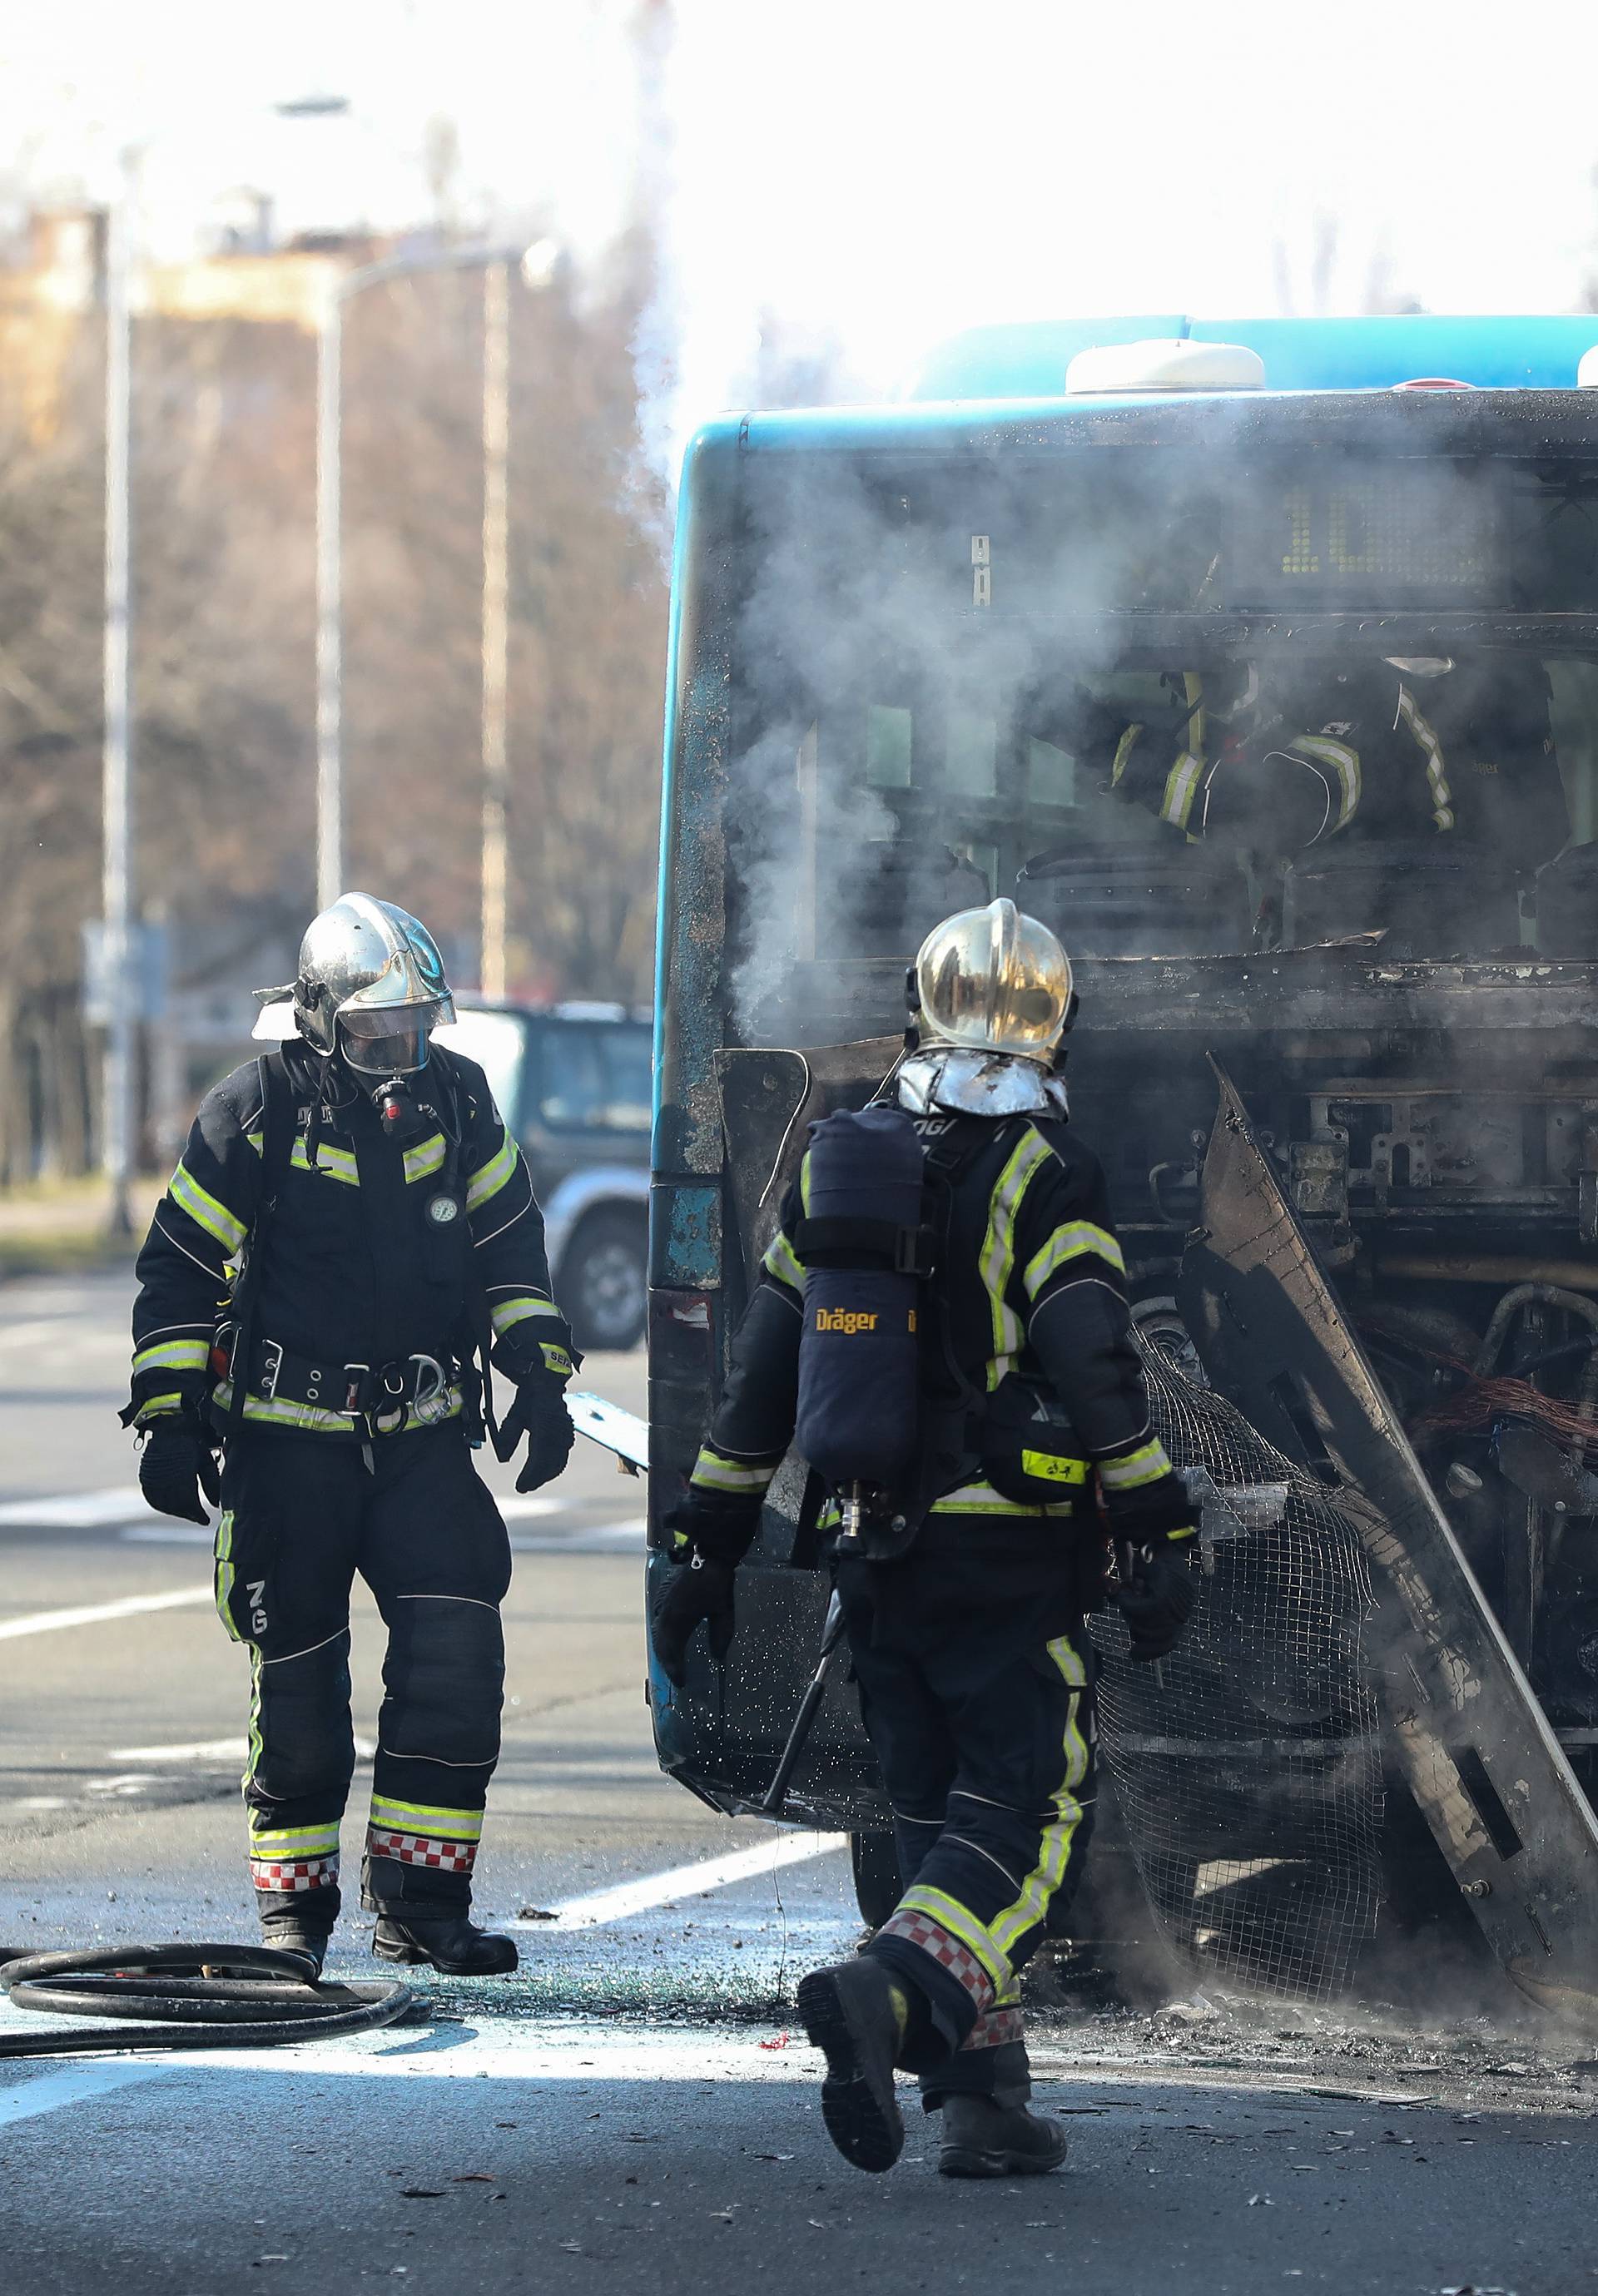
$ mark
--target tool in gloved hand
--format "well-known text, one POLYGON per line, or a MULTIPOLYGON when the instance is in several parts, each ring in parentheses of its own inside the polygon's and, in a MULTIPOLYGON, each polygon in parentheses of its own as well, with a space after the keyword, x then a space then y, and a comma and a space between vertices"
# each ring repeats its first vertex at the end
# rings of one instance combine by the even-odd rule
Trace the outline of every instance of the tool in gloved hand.
POLYGON ((1129 1657, 1142 1662, 1158 1662, 1175 1650, 1196 1601, 1196 1590, 1184 1548, 1173 1548, 1166 1538, 1156 1538, 1138 1547, 1125 1540, 1118 1545, 1120 1586, 1115 1599, 1131 1633, 1129 1657))
POLYGON ((788 1785, 809 1737, 834 1667, 844 1654, 844 1616, 840 1596, 835 1589, 830 1597, 815 1669, 798 1710, 773 1779, 760 1806, 763 1814, 779 1816, 788 1785))
POLYGON ((510 1462, 523 1434, 528 1438, 528 1454, 515 1487, 519 1493, 531 1492, 558 1477, 565 1468, 575 1441, 575 1433, 561 1388, 551 1378, 541 1376, 520 1382, 510 1412, 500 1421, 495 1440, 496 1455, 503 1464, 510 1462))
POLYGON ((221 1477, 209 1439, 187 1413, 155 1422, 146 1437, 139 1458, 139 1485, 147 1505, 155 1512, 206 1526, 210 1521, 201 1494, 214 1506, 219 1503, 221 1477))

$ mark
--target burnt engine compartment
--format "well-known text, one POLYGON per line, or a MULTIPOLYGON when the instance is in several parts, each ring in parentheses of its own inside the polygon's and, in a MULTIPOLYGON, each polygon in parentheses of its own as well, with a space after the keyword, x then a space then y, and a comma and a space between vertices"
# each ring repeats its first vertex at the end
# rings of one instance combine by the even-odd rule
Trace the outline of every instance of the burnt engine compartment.
MULTIPOLYGON (((1184 1249, 1198 1217, 1198 1176, 1217 1104, 1212 1056, 1230 1072, 1267 1155, 1589 1797, 1598 1800, 1598 964, 1517 950, 1441 960, 1395 956, 1371 941, 1242 954, 1087 957, 1077 964, 1081 1008, 1067 1064, 1075 1119, 1103 1162, 1141 1324, 1190 1376, 1198 1366, 1174 1302, 1184 1249)), ((901 975, 878 959, 799 964, 759 1031, 774 1042, 833 1046, 827 1062, 860 1070, 824 1098, 865 1097, 891 1061, 901 975)), ((1317 1435, 1300 1414, 1304 1456, 1314 1464, 1317 1435)))
MULTIPOLYGON (((1532 1684, 1590 1792, 1598 1784, 1598 1070, 1534 1021, 1497 1037, 1394 1028, 1356 1047, 1270 1029, 1226 1054, 1261 1141, 1532 1684)), ((1085 1034, 1074 1063, 1084 1128, 1106 1160, 1141 1322, 1192 1371, 1171 1297, 1183 1245, 1197 1218, 1198 1167, 1213 1105, 1213 1084, 1168 1041, 1157 1051, 1125 1035, 1085 1034)), ((1299 1410, 1293 1416, 1312 1468, 1318 1446, 1314 1423, 1299 1410)), ((1528 968, 1526 1003, 1535 1008, 1540 968, 1528 968)))

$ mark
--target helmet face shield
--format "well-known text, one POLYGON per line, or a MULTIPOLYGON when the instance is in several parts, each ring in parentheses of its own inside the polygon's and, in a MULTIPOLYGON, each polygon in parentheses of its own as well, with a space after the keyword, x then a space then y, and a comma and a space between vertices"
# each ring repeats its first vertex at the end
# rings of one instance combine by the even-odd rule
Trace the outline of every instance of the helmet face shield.
POLYGON ((406 1016, 397 1013, 389 1018, 384 1034, 358 1033, 345 1018, 339 1024, 339 1050, 347 1066, 359 1074, 381 1079, 416 1072, 426 1065, 429 1056, 429 1021, 418 1021, 408 1027, 401 1025, 406 1016))
POLYGON ((413 1072, 427 1064, 430 1029, 441 1020, 437 1004, 430 1003, 381 1008, 356 1006, 343 1008, 338 1015, 339 1049, 347 1065, 359 1073, 384 1078, 413 1072))

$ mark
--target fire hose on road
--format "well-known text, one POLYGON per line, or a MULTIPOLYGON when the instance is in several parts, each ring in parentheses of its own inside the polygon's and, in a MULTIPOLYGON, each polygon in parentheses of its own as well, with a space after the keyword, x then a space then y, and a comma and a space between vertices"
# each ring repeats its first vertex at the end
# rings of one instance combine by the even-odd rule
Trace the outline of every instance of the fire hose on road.
POLYGON ((273 2046, 354 2034, 395 2022, 418 2003, 419 1996, 398 1981, 324 1984, 310 1976, 305 1960, 291 1953, 251 1945, 178 1943, 25 1955, 0 1953, 0 1991, 18 2009, 113 2021, 39 2032, 0 2033, 0 2060, 56 2054, 273 2046))

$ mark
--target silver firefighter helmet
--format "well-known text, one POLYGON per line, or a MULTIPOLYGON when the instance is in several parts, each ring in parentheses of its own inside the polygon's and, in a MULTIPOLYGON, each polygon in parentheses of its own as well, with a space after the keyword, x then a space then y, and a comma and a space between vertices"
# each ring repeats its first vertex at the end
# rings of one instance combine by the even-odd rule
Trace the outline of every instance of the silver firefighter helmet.
POLYGON ((292 996, 299 1033, 323 1054, 340 1053, 350 1069, 381 1078, 414 1072, 426 1064, 430 1031, 455 1019, 441 955, 428 931, 417 919, 395 905, 357 891, 344 896, 313 920, 303 939, 292 996))
POLYGON ((897 1073, 900 1103, 918 1112, 941 1108, 997 1117, 1029 1111, 1065 1113, 1064 1082, 1053 1072, 1059 1046, 1074 1014, 1072 968, 1057 938, 1045 927, 1003 898, 983 908, 960 912, 937 926, 922 945, 910 980, 914 1046, 897 1073))

